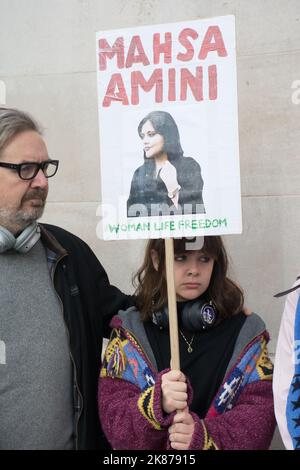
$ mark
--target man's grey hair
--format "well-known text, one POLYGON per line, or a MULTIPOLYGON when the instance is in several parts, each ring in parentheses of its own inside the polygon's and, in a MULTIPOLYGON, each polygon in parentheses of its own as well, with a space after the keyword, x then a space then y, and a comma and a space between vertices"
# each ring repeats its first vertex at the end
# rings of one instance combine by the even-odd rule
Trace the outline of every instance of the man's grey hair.
POLYGON ((39 125, 31 116, 24 112, 16 109, 0 107, 0 157, 3 150, 13 137, 22 132, 27 131, 35 131, 41 135, 42 133, 41 127, 39 125))

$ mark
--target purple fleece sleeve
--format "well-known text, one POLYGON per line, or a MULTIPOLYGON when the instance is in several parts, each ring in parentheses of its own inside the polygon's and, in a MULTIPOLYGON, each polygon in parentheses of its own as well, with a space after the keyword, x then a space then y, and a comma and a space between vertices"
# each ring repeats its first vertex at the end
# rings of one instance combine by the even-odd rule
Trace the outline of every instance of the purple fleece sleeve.
POLYGON ((155 450, 153 449, 161 450, 166 448, 168 436, 168 428, 172 421, 172 414, 166 416, 162 410, 161 401, 161 376, 167 371, 163 371, 156 376, 155 385, 142 392, 136 385, 119 378, 104 377, 100 379, 98 392, 99 414, 103 430, 107 438, 114 449, 128 449, 133 450, 140 449, 155 450))
POLYGON ((273 406, 272 381, 258 381, 247 385, 241 394, 236 404, 233 408, 218 416, 206 418, 202 420, 194 413, 192 413, 195 421, 195 429, 189 450, 257 450, 268 449, 270 445, 276 425, 273 406))
MULTIPOLYGON (((108 440, 114 449, 147 450, 161 450, 169 448, 168 435, 168 429, 172 422, 175 412, 169 414, 165 414, 162 407, 161 380, 163 375, 171 369, 166 369, 157 374, 154 386, 142 391, 136 386, 122 379, 117 378, 105 377, 100 378, 98 393, 99 414, 103 430, 108 440)), ((192 388, 188 380, 188 405, 192 400, 192 388)))

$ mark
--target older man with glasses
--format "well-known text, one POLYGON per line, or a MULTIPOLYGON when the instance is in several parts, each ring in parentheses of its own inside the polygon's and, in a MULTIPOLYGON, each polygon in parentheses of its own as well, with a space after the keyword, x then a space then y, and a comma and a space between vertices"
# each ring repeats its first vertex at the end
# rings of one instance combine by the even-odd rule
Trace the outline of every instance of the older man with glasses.
POLYGON ((108 331, 109 319, 121 308, 127 308, 132 300, 110 284, 105 271, 89 247, 77 237, 59 227, 38 223, 38 219, 42 216, 48 193, 48 179, 56 174, 59 162, 50 158, 38 124, 26 113, 14 109, 0 108, 0 449, 99 449, 108 447, 98 420, 96 403, 98 372, 100 363, 103 333, 108 331))

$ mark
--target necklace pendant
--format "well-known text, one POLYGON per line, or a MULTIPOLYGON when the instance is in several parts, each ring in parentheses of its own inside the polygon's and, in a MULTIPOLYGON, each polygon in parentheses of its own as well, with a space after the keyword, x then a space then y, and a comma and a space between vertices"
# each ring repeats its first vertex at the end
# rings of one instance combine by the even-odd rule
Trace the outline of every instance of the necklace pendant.
POLYGON ((192 349, 191 345, 194 339, 195 335, 193 335, 189 343, 186 338, 180 329, 179 330, 179 331, 183 339, 187 345, 188 346, 187 351, 188 353, 192 353, 193 351, 193 347, 192 349))

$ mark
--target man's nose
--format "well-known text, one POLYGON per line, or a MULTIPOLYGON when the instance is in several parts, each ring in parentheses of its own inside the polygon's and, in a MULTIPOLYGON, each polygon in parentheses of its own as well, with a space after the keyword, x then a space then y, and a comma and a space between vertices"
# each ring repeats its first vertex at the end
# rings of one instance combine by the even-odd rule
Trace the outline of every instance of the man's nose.
POLYGON ((34 187, 43 187, 43 188, 48 186, 48 180, 41 169, 40 168, 37 174, 32 180, 31 186, 34 187))

